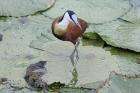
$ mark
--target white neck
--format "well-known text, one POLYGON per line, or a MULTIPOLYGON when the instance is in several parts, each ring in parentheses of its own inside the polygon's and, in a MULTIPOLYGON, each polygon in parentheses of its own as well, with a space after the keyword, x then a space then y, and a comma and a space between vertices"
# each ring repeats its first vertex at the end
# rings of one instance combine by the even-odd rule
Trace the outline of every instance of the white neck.
POLYGON ((64 26, 68 25, 70 20, 71 20, 68 13, 65 13, 65 14, 62 20, 59 24, 59 25, 64 26))

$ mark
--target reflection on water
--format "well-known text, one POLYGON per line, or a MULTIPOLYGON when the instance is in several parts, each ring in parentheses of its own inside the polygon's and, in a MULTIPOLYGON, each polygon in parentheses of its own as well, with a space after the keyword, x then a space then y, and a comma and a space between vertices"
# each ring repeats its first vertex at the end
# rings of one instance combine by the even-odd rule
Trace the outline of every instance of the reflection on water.
POLYGON ((73 79, 72 77, 72 79, 69 84, 69 85, 74 87, 76 84, 78 80, 78 73, 75 65, 72 72, 73 79))

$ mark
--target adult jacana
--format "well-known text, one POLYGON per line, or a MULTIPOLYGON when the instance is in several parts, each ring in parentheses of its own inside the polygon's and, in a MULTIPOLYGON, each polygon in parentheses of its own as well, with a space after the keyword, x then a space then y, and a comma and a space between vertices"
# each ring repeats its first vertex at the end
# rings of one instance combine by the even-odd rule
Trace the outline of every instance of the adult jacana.
POLYGON ((78 53, 77 48, 79 44, 79 42, 78 38, 82 36, 82 35, 86 30, 86 29, 88 26, 87 22, 82 19, 77 17, 77 16, 73 11, 69 10, 68 10, 62 15, 64 16, 61 16, 55 19, 52 24, 52 32, 54 35, 56 37, 61 40, 65 41, 69 41, 73 43, 75 46, 74 52, 73 50, 71 57, 72 56, 73 56, 75 52, 76 50, 77 52, 77 59, 78 57, 78 53))

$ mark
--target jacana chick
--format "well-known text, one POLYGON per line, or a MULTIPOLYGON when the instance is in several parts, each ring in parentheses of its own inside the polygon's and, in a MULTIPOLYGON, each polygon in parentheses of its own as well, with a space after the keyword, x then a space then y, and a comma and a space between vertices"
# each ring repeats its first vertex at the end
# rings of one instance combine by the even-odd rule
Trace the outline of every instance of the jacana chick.
POLYGON ((43 81, 41 77, 46 73, 46 69, 45 66, 47 62, 45 61, 40 61, 34 64, 29 65, 26 70, 26 73, 24 77, 25 81, 27 82, 30 87, 31 85, 31 87, 36 89, 39 90, 47 91, 48 90, 48 86, 46 82, 43 81))

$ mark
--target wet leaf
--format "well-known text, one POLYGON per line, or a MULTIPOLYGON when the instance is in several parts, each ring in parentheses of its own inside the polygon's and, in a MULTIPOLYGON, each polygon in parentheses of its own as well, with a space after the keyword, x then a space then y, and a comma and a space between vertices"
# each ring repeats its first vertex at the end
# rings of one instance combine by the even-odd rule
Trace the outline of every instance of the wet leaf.
POLYGON ((122 17, 121 18, 125 20, 129 21, 133 23, 140 23, 140 6, 136 6, 138 7, 133 7, 127 14, 122 17))
POLYGON ((0 15, 3 16, 14 16, 18 17, 23 16, 30 15, 36 12, 44 10, 49 8, 54 4, 55 0, 11 0, 13 1, 9 0, 0 0, 0 15))
POLYGON ((128 76, 126 77, 135 78, 140 77, 140 67, 139 69, 140 65, 139 63, 138 65, 139 60, 138 59, 140 56, 140 54, 138 53, 137 53, 130 51, 116 48, 110 47, 106 47, 106 50, 111 52, 112 56, 115 57, 116 57, 117 61, 118 59, 117 63, 120 70, 119 72, 116 72, 121 74, 124 75, 128 76))
POLYGON ((74 48, 73 44, 69 42, 57 40, 56 41, 48 42, 45 43, 40 41, 41 40, 36 40, 31 43, 31 47, 42 50, 44 52, 43 56, 47 58, 48 62, 48 72, 46 76, 44 76, 44 79, 47 79, 48 83, 59 82, 59 81, 66 84, 66 85, 69 84, 72 79, 76 77, 77 77, 78 81, 76 85, 78 85, 103 80, 108 76, 108 72, 112 71, 113 70, 117 70, 118 68, 116 63, 114 62, 117 61, 113 58, 112 57, 109 52, 103 51, 105 50, 99 47, 89 46, 81 46, 81 44, 78 48, 79 52, 79 60, 76 64, 76 68, 74 68, 70 60, 70 56, 74 48), (76 69, 77 73, 75 76, 75 73, 73 78, 72 73, 73 69, 76 69), (39 42, 41 43, 38 43, 39 42))
POLYGON ((112 74, 111 75, 109 83, 110 81, 110 85, 106 84, 103 88, 99 90, 99 93, 139 93, 140 81, 138 78, 134 79, 129 79, 120 75, 115 75, 114 73, 112 74))
POLYGON ((93 89, 83 88, 62 88, 60 91, 60 93, 95 93, 97 92, 93 89))
POLYGON ((140 5, 140 1, 138 0, 131 0, 131 2, 134 8, 135 7, 136 7, 140 5))
POLYGON ((133 10, 128 13, 128 15, 124 16, 124 18, 122 19, 128 20, 126 21, 119 20, 115 21, 114 21, 101 25, 99 25, 95 26, 95 31, 96 29, 95 33, 96 31, 106 43, 113 46, 122 48, 127 49, 134 50, 132 51, 140 52, 140 41, 139 43, 140 37, 139 38, 140 30, 139 32, 140 28, 140 24, 139 13, 140 8, 137 8, 137 12, 135 11, 136 13, 131 12, 133 11, 133 10), (131 22, 126 22, 129 21, 131 22))
MULTIPOLYGON (((30 48, 29 45, 32 40, 36 39, 36 37, 41 36, 41 34, 49 33, 50 21, 51 23, 50 19, 42 16, 33 16, 35 17, 28 16, 30 17, 16 18, 9 18, 6 22, 0 21, 0 33, 4 36, 2 41, 0 43, 0 64, 0 77, 8 78, 8 79, 10 83, 20 87, 24 87, 27 86, 26 82, 24 81, 24 77, 26 69, 29 64, 35 63, 44 59, 40 56, 39 58, 39 52, 35 50, 30 48)), ((10 93, 11 89, 9 90, 7 90, 7 87, 5 87, 5 88, 3 91, 9 91, 8 93, 10 93)), ((7 92, 1 92, 3 93, 7 93, 7 92)), ((29 91, 31 90, 27 90, 29 91)), ((30 93, 32 92, 28 92, 30 93)))
POLYGON ((103 47, 104 46, 104 42, 100 37, 98 34, 91 32, 87 32, 83 34, 82 39, 82 45, 85 46, 96 46, 103 47))
POLYGON ((125 14, 131 7, 129 0, 85 0, 87 1, 79 0, 73 0, 69 1, 63 0, 57 0, 55 5, 49 10, 44 13, 45 15, 55 18, 59 16, 62 16, 65 11, 67 10, 71 10, 75 11, 78 16, 86 20, 87 22, 92 23, 102 23, 110 21, 115 19, 125 14))

